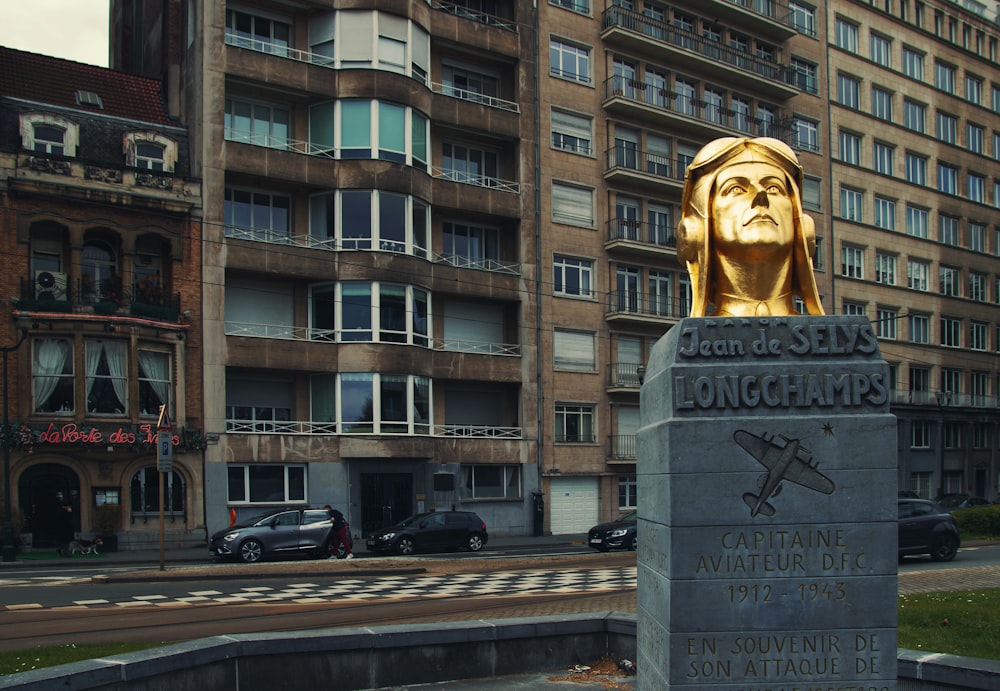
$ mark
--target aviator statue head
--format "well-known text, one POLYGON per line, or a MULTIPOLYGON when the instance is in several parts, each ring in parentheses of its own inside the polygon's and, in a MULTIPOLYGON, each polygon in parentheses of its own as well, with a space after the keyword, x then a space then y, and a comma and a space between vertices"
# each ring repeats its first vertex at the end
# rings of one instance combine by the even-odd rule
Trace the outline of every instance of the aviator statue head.
POLYGON ((686 172, 678 234, 678 257, 687 264, 693 295, 691 317, 734 316, 795 315, 794 296, 802 298, 808 314, 824 315, 813 272, 812 259, 817 247, 813 220, 802 212, 801 195, 803 172, 794 152, 784 142, 771 138, 720 138, 704 146, 693 159, 686 172))

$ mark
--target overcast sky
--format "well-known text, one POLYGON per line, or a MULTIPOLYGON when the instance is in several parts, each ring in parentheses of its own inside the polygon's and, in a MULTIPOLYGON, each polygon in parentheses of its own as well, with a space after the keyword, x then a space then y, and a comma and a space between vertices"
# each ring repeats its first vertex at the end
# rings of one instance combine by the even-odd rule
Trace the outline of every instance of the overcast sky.
POLYGON ((109 0, 0 0, 0 45, 21 50, 107 67, 108 63, 108 14, 109 0))

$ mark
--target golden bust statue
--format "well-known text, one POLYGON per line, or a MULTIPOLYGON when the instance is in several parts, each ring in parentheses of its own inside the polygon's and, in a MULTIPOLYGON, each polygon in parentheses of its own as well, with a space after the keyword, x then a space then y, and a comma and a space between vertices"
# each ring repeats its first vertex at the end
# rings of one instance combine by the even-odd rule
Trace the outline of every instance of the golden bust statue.
POLYGON ((687 264, 694 298, 690 317, 796 315, 793 299, 797 294, 803 301, 808 314, 823 315, 811 261, 817 247, 813 220, 802 212, 801 194, 803 173, 794 151, 783 142, 770 138, 720 138, 704 146, 690 163, 686 173, 678 235, 678 257, 687 264))

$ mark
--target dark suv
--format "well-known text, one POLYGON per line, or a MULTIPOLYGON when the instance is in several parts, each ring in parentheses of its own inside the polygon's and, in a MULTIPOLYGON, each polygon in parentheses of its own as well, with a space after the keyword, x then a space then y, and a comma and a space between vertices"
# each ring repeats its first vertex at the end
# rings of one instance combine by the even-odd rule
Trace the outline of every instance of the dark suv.
POLYGON ((480 550, 489 541, 486 525, 476 513, 465 511, 441 511, 436 512, 416 514, 389 528, 380 530, 368 536, 366 542, 367 550, 374 552, 396 552, 406 555, 419 551, 437 551, 463 549, 475 552, 480 550))
POLYGON ((934 561, 949 561, 954 559, 960 544, 960 538, 956 520, 952 514, 934 502, 920 499, 902 499, 898 500, 898 554, 900 558, 907 555, 929 554, 934 561))

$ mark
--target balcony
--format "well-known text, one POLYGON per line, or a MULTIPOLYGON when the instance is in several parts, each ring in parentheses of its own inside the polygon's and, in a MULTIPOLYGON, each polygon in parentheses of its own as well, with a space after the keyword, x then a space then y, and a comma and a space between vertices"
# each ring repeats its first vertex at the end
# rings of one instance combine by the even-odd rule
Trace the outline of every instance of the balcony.
POLYGON ((611 7, 604 11, 602 22, 602 38, 612 43, 645 55, 660 63, 675 65, 683 69, 693 69, 709 77, 740 85, 744 91, 782 100, 789 99, 802 91, 794 70, 788 65, 757 57, 748 51, 706 39, 698 34, 620 7, 611 7))
POLYGON ((674 160, 660 155, 625 146, 620 143, 606 151, 606 166, 603 177, 610 182, 632 188, 641 188, 652 193, 674 192, 679 195, 683 189, 684 177, 687 161, 674 160))
POLYGON ((714 138, 727 131, 734 136, 768 136, 788 142, 791 136, 790 118, 780 111, 776 115, 776 119, 770 120, 755 117, 744 111, 735 110, 670 91, 640 81, 613 75, 605 81, 603 106, 607 111, 661 126, 667 121, 674 127, 701 138, 714 138))
POLYGON ((607 223, 608 234, 605 244, 606 250, 617 254, 648 258, 652 256, 663 259, 676 257, 676 237, 674 228, 625 218, 612 218, 607 223))
POLYGON ((430 85, 432 91, 450 97, 500 110, 516 113, 520 114, 520 108, 518 103, 460 88, 435 82, 430 85))
POLYGON ((638 291, 611 291, 608 295, 606 318, 610 321, 628 321, 634 323, 659 324, 672 323, 690 314, 690 306, 684 301, 660 295, 652 295, 638 291))
MULTIPOLYGON (((896 389, 891 392, 891 404, 923 406, 938 408, 943 404, 938 400, 940 392, 932 391, 913 391, 896 389)), ((993 409, 1000 408, 1000 397, 980 394, 966 394, 951 392, 947 392, 949 396, 947 406, 949 408, 978 408, 993 409)))
POLYGON ((448 169, 432 166, 431 175, 436 179, 451 181, 467 185, 477 186, 514 194, 520 194, 520 187, 519 183, 498 178, 486 176, 463 170, 448 169))
POLYGON ((517 34, 517 25, 514 20, 501 17, 484 12, 468 7, 465 2, 457 1, 439 0, 431 4, 435 9, 485 25, 502 29, 517 34))
POLYGON ((779 41, 786 40, 796 34, 797 30, 792 21, 792 14, 788 5, 774 0, 716 0, 707 2, 702 9, 704 13, 724 23, 779 41))
POLYGON ((610 461, 617 461, 634 462, 636 459, 636 435, 611 435, 610 440, 610 461))
POLYGON ((108 279, 95 284, 81 278, 76 280, 74 285, 59 286, 59 294, 54 296, 36 281, 32 282, 22 278, 20 282, 20 296, 15 301, 15 308, 26 312, 73 313, 112 316, 129 316, 168 323, 177 323, 181 310, 180 294, 167 292, 157 284, 143 282, 128 288, 123 287, 120 279, 108 279))
MULTIPOLYGON (((354 430, 339 430, 336 422, 293 421, 254 421, 234 419, 226 419, 226 433, 235 434, 325 435, 373 434, 370 423, 362 426, 352 423, 354 430)), ((522 429, 518 427, 510 427, 483 425, 444 425, 433 425, 429 436, 448 438, 503 439, 522 439, 522 429)), ((403 434, 421 434, 418 432, 407 432, 403 434)), ((398 435, 399 433, 392 432, 387 434, 398 435)))
POLYGON ((642 384, 645 371, 645 366, 639 363, 623 362, 615 362, 608 365, 608 373, 609 377, 608 384, 609 388, 638 391, 642 384))

